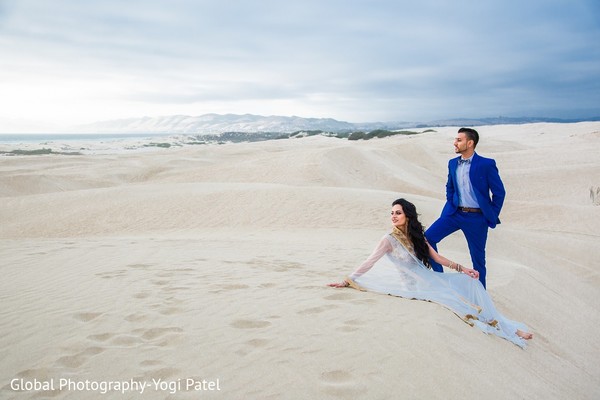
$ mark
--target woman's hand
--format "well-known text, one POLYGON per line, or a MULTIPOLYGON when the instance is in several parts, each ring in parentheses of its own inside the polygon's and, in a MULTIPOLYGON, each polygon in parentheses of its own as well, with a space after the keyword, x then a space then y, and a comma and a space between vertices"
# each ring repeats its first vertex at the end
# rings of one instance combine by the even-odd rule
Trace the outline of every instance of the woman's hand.
POLYGON ((333 287, 340 288, 347 287, 349 286, 348 282, 344 281, 338 283, 338 282, 328 284, 328 286, 333 287))
POLYGON ((473 269, 465 267, 461 265, 461 272, 475 279, 478 279, 479 277, 479 272, 473 269))

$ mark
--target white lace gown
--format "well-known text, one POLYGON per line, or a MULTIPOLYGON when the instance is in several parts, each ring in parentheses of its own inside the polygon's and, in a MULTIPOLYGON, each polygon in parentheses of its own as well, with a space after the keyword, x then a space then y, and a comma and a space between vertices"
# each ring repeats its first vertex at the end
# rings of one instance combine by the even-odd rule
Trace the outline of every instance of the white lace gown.
POLYGON ((464 274, 454 273, 439 273, 429 269, 406 249, 396 238, 388 234, 382 239, 377 247, 368 258, 349 278, 359 287, 370 291, 413 299, 435 302, 448 308, 469 324, 476 326, 486 333, 493 334, 506 339, 523 348, 527 342, 516 334, 517 329, 528 332, 528 328, 523 324, 506 318, 497 311, 489 295, 479 280, 470 277, 464 274))

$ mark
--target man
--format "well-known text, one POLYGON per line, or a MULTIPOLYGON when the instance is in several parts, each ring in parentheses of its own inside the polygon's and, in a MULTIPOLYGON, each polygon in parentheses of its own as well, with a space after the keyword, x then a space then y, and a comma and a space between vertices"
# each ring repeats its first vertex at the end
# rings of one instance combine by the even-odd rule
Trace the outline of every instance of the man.
MULTIPOLYGON (((443 238, 460 229, 463 233, 467 241, 474 269, 479 272, 479 279, 486 288, 486 272, 485 249, 488 231, 488 227, 493 229, 496 225, 500 223, 499 216, 505 197, 505 190, 494 160, 479 156, 475 151, 479 138, 478 132, 470 128, 460 128, 454 142, 455 152, 461 156, 449 161, 448 166, 449 173, 446 188, 446 203, 439 218, 425 231, 426 239, 437 252, 437 245, 443 238)), ((441 265, 430 259, 434 271, 443 272, 441 265)))

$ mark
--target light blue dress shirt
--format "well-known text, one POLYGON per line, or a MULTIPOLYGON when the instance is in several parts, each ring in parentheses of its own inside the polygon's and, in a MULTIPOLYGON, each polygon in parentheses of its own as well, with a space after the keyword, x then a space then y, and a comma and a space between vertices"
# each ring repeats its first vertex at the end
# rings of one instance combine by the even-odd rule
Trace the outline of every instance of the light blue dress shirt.
POLYGON ((459 204, 460 207, 480 208, 477 200, 469 177, 470 169, 471 164, 473 156, 469 157, 471 158, 465 159, 469 161, 463 163, 459 162, 457 167, 456 174, 456 179, 458 184, 459 204))

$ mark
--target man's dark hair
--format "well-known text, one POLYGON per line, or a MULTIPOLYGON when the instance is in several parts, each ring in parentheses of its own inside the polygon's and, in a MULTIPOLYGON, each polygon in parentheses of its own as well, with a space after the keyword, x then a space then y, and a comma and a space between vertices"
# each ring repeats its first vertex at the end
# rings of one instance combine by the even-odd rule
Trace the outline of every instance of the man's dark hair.
POLYGON ((479 135, 477 131, 475 129, 462 127, 458 131, 458 133, 464 133, 466 137, 467 135, 467 140, 473 140, 474 142, 474 147, 476 147, 478 143, 479 139, 479 135))

